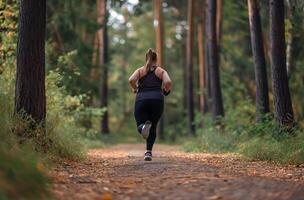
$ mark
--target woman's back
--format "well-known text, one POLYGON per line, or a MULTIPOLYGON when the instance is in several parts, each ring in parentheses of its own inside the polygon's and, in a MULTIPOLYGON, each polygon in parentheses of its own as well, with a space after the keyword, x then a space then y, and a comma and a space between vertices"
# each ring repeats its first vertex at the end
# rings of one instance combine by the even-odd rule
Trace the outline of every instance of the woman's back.
POLYGON ((145 75, 138 80, 138 90, 136 100, 151 99, 159 99, 163 100, 162 87, 162 81, 155 73, 155 71, 157 67, 155 65, 155 67, 150 69, 145 75))
POLYGON ((138 92, 141 92, 155 90, 161 90, 162 82, 162 81, 155 73, 156 67, 154 67, 154 68, 148 71, 147 74, 138 80, 138 92))

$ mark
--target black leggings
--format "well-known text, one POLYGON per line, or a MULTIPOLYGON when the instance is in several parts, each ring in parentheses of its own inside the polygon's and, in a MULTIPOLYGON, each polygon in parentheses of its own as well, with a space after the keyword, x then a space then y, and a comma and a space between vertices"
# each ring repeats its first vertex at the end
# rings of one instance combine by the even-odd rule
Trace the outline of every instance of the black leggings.
POLYGON ((135 102, 135 109, 134 113, 137 125, 139 131, 140 127, 148 120, 152 122, 152 126, 150 130, 150 134, 146 141, 146 149, 151 151, 156 138, 156 134, 157 124, 162 114, 164 105, 164 101, 159 99, 145 99, 143 100, 139 100, 135 102))

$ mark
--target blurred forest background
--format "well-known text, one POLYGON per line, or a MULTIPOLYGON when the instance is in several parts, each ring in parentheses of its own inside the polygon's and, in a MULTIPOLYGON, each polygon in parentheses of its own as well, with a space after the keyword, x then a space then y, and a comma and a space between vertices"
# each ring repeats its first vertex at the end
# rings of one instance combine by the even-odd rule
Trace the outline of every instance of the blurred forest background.
POLYGON ((295 0, 286 0, 282 11, 286 11, 283 22, 286 49, 279 48, 282 66, 286 68, 288 80, 275 79, 280 83, 286 82, 292 101, 291 113, 282 113, 288 116, 288 122, 278 120, 280 110, 276 110, 274 105, 280 107, 280 100, 274 102, 274 91, 272 85, 277 83, 272 78, 276 68, 271 66, 272 49, 276 49, 270 35, 275 32, 270 22, 271 16, 270 1, 186 0, 110 0, 86 0, 82 1, 68 0, 47 0, 46 5, 45 68, 46 80, 46 118, 41 120, 39 125, 32 126, 33 119, 24 112, 15 113, 16 63, 20 1, 12 0, 0 0, 0 137, 0 198, 16 197, 20 191, 25 196, 47 196, 49 179, 47 173, 53 162, 63 159, 84 159, 85 149, 89 147, 106 145, 115 142, 135 142, 139 140, 133 116, 134 96, 127 81, 130 74, 145 63, 145 53, 148 48, 156 49, 162 66, 169 72, 173 82, 173 92, 166 98, 164 115, 158 138, 164 142, 182 144, 186 150, 192 151, 239 152, 251 159, 260 159, 283 163, 298 164, 304 162, 304 138, 303 134, 304 118, 303 91, 304 75, 303 71, 304 57, 304 2, 295 0), (258 49, 257 58, 264 57, 266 82, 269 88, 265 94, 270 111, 258 107, 262 104, 255 103, 259 89, 256 83, 255 67, 263 65, 263 61, 253 58, 253 49, 258 49), (260 12, 260 31, 253 33, 262 36, 253 42, 258 46, 252 49, 252 41, 248 5, 251 5, 251 12, 260 12), (36 188, 34 194, 27 188, 36 188))

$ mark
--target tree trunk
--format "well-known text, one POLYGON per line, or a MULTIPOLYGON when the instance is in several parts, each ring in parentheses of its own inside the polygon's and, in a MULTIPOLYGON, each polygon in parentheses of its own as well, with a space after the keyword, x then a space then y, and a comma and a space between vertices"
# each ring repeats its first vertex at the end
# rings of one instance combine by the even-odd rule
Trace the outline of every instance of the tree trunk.
MULTIPOLYGON (((156 44, 157 60, 157 64, 162 67, 164 66, 163 52, 163 48, 164 38, 163 40, 164 32, 163 24, 162 11, 162 0, 154 0, 154 5, 155 23, 156 40, 156 44)), ((158 129, 158 134, 160 139, 163 140, 164 140, 164 116, 163 114, 159 122, 158 129)))
POLYGON ((208 48, 209 52, 208 53, 209 58, 208 60, 209 64, 210 76, 211 91, 212 105, 212 112, 213 122, 217 122, 218 117, 222 117, 224 114, 222 98, 220 82, 219 68, 218 64, 219 60, 218 47, 217 41, 216 26, 216 10, 217 6, 215 5, 218 3, 214 0, 207 0, 207 5, 208 9, 207 16, 208 48))
POLYGON ((291 68, 293 63, 292 62, 293 41, 294 27, 294 17, 295 5, 293 1, 291 0, 287 0, 287 16, 288 22, 287 39, 286 56, 286 60, 287 74, 289 78, 291 73, 290 74, 291 68))
POLYGON ((216 31, 217 39, 216 39, 218 47, 218 51, 220 52, 220 47, 222 31, 222 0, 215 0, 217 1, 216 8, 216 31))
MULTIPOLYGON (((187 59, 183 56, 181 58, 181 62, 183 77, 183 110, 183 115, 186 116, 187 108, 187 70, 186 61, 187 59)), ((180 45, 181 50, 181 54, 184 55, 186 55, 186 50, 187 44, 185 31, 183 31, 181 35, 182 37, 180 45)))
POLYGON ((206 36, 205 41, 205 48, 206 52, 205 57, 206 62, 205 63, 206 73, 205 77, 206 81, 206 85, 207 91, 206 96, 207 112, 210 112, 212 107, 211 86, 210 70, 209 57, 209 53, 208 44, 206 44, 208 39, 206 30, 205 32, 206 36))
POLYGON ((264 115, 269 112, 269 104, 268 89, 267 74, 265 58, 264 52, 262 30, 261 23, 258 5, 256 0, 248 0, 249 21, 250 25, 251 41, 252 50, 255 73, 256 89, 256 120, 259 122, 263 121, 264 115))
POLYGON ((92 59, 92 67, 95 68, 97 64, 97 57, 99 42, 98 34, 96 31, 94 38, 93 48, 92 59))
POLYGON ((194 18, 193 20, 194 12, 194 1, 192 0, 188 0, 188 21, 187 42, 186 63, 187 71, 187 103, 188 131, 191 136, 195 135, 194 116, 194 109, 193 88, 193 34, 194 36, 193 28, 193 24, 194 18))
POLYGON ((45 121, 46 113, 45 77, 45 42, 46 20, 46 1, 42 0, 38 1, 34 0, 22 0, 20 5, 19 24, 19 31, 17 53, 16 89, 15 90, 15 113, 24 112, 32 118, 36 124, 45 121))
POLYGON ((199 61, 199 77, 200 95, 199 102, 201 114, 204 114, 206 111, 206 99, 205 94, 206 86, 206 82, 205 77, 206 79, 205 68, 205 45, 204 41, 205 33, 205 6, 204 1, 203 3, 199 5, 199 7, 202 6, 202 9, 198 10, 201 11, 197 14, 199 14, 198 27, 198 51, 199 57, 198 55, 199 61))
POLYGON ((270 63, 271 54, 270 49, 270 43, 269 39, 270 40, 268 36, 269 34, 268 32, 264 30, 266 32, 261 33, 263 34, 263 40, 264 38, 263 42, 263 46, 265 54, 265 57, 266 61, 270 63))
POLYGON ((210 111, 212 106, 211 93, 211 89, 210 72, 209 54, 210 50, 208 48, 208 37, 209 39, 207 28, 208 30, 207 21, 207 14, 206 14, 208 11, 207 3, 205 3, 205 36, 205 42, 204 46, 205 50, 205 68, 206 72, 205 76, 206 82, 206 86, 207 90, 206 95, 206 101, 208 112, 210 111))
POLYGON ((108 77, 107 75, 108 71, 107 67, 108 61, 108 45, 107 24, 107 17, 106 0, 98 0, 97 5, 97 22, 100 27, 97 33, 98 35, 98 47, 99 51, 98 58, 98 63, 100 67, 101 71, 101 82, 100 95, 101 107, 103 108, 107 108, 107 109, 102 118, 101 123, 101 133, 103 134, 107 134, 111 131, 109 131, 108 112, 108 83, 107 85, 108 77))
POLYGON ((164 62, 163 59, 163 54, 164 32, 163 24, 162 9, 162 0, 155 0, 154 2, 155 22, 156 40, 156 44, 157 60, 159 66, 163 67, 164 62))
POLYGON ((223 7, 223 0, 216 0, 216 32, 216 41, 217 45, 218 59, 218 68, 220 68, 221 56, 221 48, 222 30, 222 25, 223 7))
MULTIPOLYGON (((124 54, 122 55, 121 76, 121 92, 122 108, 122 112, 123 114, 122 119, 124 119, 128 114, 127 97, 128 85, 126 84, 127 80, 126 81, 127 76, 128 58, 128 53, 127 55, 128 49, 127 41, 126 43, 125 41, 123 48, 124 54)), ((124 20, 123 27, 123 32, 124 30, 123 36, 126 40, 127 38, 127 31, 128 33, 127 23, 129 18, 128 14, 129 15, 128 11, 123 11, 124 20)))
POLYGON ((284 0, 270 0, 270 44, 271 54, 272 76, 272 82, 274 101, 274 108, 276 121, 279 126, 285 126, 289 127, 293 126, 294 122, 292 105, 289 88, 288 81, 286 66, 285 36, 284 9, 284 0))

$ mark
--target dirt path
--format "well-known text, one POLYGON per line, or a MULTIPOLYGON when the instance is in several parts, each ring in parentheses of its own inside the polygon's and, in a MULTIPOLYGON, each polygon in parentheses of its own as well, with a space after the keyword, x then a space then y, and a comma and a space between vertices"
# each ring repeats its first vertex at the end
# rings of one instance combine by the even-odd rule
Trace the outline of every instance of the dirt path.
POLYGON ((54 169, 52 173, 54 180, 53 192, 58 199, 98 199, 102 200, 119 199, 190 199, 267 199, 304 199, 304 166, 279 167, 268 163, 260 162, 249 162, 241 160, 238 156, 229 154, 209 154, 187 153, 178 150, 178 148, 164 145, 156 145, 155 150, 154 157, 152 162, 144 162, 142 158, 144 146, 139 144, 124 144, 105 149, 97 149, 89 151, 89 159, 81 163, 72 162, 63 164, 54 169))

